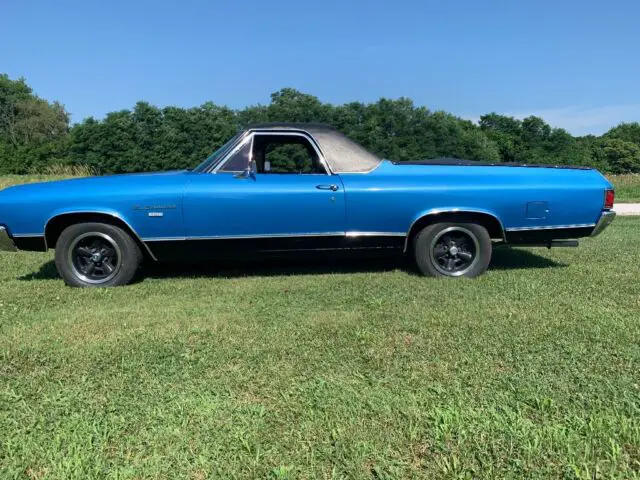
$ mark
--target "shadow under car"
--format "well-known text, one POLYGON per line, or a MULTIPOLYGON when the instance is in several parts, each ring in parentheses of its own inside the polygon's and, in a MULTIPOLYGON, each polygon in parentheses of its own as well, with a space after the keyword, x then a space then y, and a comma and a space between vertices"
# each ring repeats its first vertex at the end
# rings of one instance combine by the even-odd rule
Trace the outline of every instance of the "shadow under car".
MULTIPOLYGON (((395 257, 377 258, 358 257, 354 258, 294 258, 225 260, 195 264, 187 263, 149 263, 144 266, 140 276, 144 278, 177 278, 181 277, 202 278, 234 278, 258 276, 308 275, 321 274, 342 274, 383 272, 401 269, 417 275, 417 270, 408 257, 396 256, 395 257)), ((561 268, 567 265, 523 249, 501 246, 494 249, 490 266, 490 270, 509 270, 549 268, 561 268)), ((54 261, 47 261, 37 271, 17 278, 22 281, 47 280, 59 278, 54 261)))

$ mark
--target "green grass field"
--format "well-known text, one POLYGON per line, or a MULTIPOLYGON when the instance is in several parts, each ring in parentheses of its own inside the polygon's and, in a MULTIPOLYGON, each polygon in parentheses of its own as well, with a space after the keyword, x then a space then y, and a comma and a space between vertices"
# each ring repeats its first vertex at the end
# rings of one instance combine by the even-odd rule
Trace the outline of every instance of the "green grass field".
POLYGON ((78 290, 65 287, 56 274, 51 253, 0 253, 0 478, 33 479, 254 478, 640 478, 640 218, 619 218, 600 238, 584 240, 579 249, 496 249, 490 272, 476 280, 445 281, 420 277, 400 261, 369 261, 161 267, 148 268, 146 279, 127 288, 78 290))
POLYGON ((0 189, 6 188, 6 187, 19 184, 56 180, 57 180, 69 177, 62 176, 42 175, 5 175, 0 177, 0 189))
POLYGON ((614 175, 609 177, 610 181, 614 184, 616 192, 616 201, 618 202, 635 203, 640 202, 640 174, 628 174, 626 175, 614 175))

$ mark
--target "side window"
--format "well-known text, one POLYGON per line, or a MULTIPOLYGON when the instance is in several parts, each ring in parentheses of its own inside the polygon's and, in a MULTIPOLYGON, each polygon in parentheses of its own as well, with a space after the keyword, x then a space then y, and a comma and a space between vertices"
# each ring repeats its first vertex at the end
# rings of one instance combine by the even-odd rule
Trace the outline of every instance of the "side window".
POLYGON ((251 141, 245 143, 242 147, 236 150, 226 162, 220 171, 225 172, 240 172, 246 170, 249 164, 250 159, 251 147, 251 141))
POLYGON ((256 134, 253 143, 253 158, 256 162, 257 172, 261 174, 322 174, 326 173, 315 150, 306 138, 298 135, 276 135, 256 134))
POLYGON ((274 143, 267 146, 265 150, 264 169, 264 173, 314 173, 313 165, 313 161, 306 148, 299 144, 280 144, 274 143))

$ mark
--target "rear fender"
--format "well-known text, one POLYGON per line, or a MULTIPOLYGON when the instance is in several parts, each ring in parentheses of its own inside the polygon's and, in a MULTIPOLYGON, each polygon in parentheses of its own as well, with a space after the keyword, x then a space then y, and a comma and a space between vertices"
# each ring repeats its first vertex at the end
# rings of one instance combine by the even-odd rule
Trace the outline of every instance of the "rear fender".
POLYGON ((492 238, 497 238, 506 242, 504 226, 498 215, 493 212, 483 209, 460 207, 442 207, 425 210, 419 213, 413 220, 407 233, 404 248, 405 253, 408 249, 409 243, 415 234, 425 226, 429 224, 437 222, 439 218, 449 218, 458 216, 462 218, 477 218, 479 222, 487 227, 492 238))

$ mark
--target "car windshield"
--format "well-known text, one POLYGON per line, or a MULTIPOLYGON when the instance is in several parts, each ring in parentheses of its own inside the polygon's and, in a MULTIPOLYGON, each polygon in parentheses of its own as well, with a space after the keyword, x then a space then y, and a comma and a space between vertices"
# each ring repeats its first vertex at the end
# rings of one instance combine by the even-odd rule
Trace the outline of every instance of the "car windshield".
POLYGON ((227 142, 214 152, 205 160, 192 170, 195 172, 203 172, 209 170, 212 166, 216 164, 217 162, 227 150, 231 146, 237 141, 241 134, 237 134, 227 142))

